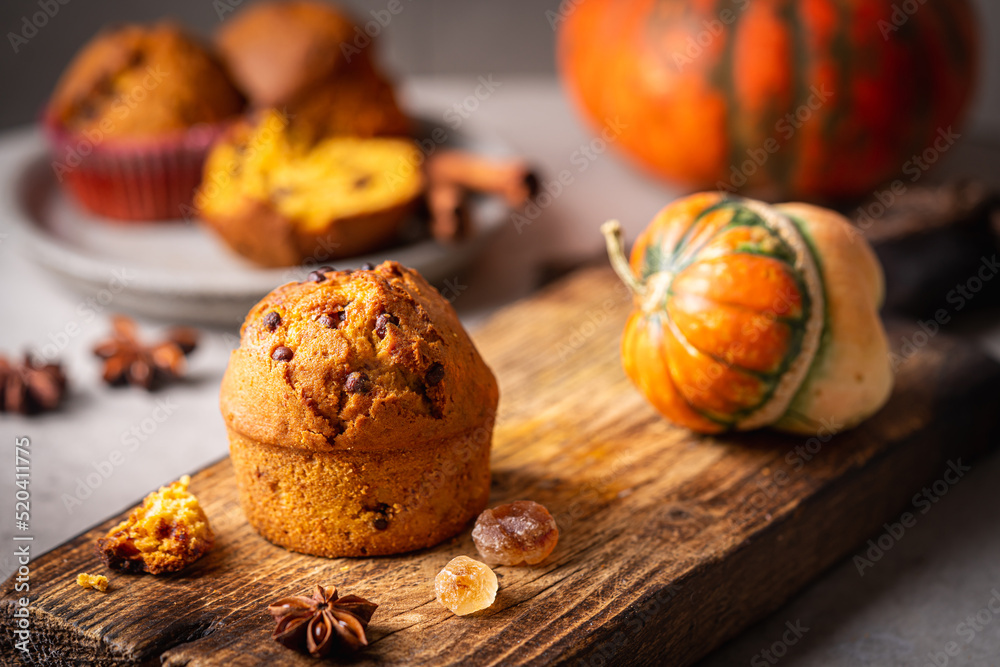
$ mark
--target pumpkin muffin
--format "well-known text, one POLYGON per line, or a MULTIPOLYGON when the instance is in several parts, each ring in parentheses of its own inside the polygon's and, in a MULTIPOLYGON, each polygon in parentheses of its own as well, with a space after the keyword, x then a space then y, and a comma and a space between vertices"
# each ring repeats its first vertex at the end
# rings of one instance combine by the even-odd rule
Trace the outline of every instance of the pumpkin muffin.
POLYGON ((448 302, 415 271, 387 261, 372 270, 336 271, 323 267, 301 282, 278 287, 251 310, 242 328, 240 347, 232 353, 221 387, 220 407, 229 433, 231 456, 239 487, 241 504, 250 522, 266 539, 291 550, 329 557, 392 554, 431 546, 457 533, 487 505, 490 484, 489 457, 498 390, 494 376, 479 355, 448 302))
POLYGON ((379 136, 408 136, 413 128, 411 120, 399 107, 392 84, 380 73, 370 66, 355 68, 352 72, 324 82, 297 99, 287 107, 291 115, 290 124, 291 133, 295 140, 311 144, 325 137, 342 136, 372 137, 379 136))
POLYGON ((355 22, 329 4, 309 1, 261 2, 247 8, 225 23, 215 36, 216 47, 239 87, 255 107, 281 107, 288 104, 319 83, 367 58, 367 48, 355 58, 348 59, 342 52, 341 44, 350 42, 355 36, 355 22))
POLYGON ((102 32, 81 50, 59 81, 43 117, 51 141, 56 175, 85 207, 96 213, 120 219, 146 219, 180 217, 180 207, 190 203, 208 147, 221 131, 223 123, 240 112, 245 104, 221 65, 204 47, 170 22, 151 26, 127 25, 102 32))
POLYGON ((356 136, 407 135, 411 128, 410 119, 400 110, 391 82, 375 65, 370 55, 372 48, 357 48, 353 42, 361 32, 352 20, 329 4, 307 1, 259 3, 243 11, 219 31, 216 42, 221 55, 251 104, 257 108, 277 108, 288 114, 294 134, 310 143, 327 136, 352 135, 356 136))
POLYGON ((395 239, 401 225, 413 210, 423 189, 423 175, 418 166, 422 157, 412 140, 396 138, 329 137, 311 145, 293 141, 285 117, 275 111, 267 111, 254 122, 241 123, 214 147, 206 163, 203 181, 194 203, 202 219, 236 252, 258 264, 272 267, 294 265, 305 261, 354 256, 382 247, 395 239))
POLYGON ((102 32, 84 47, 60 79, 48 107, 48 116, 70 132, 100 132, 108 138, 155 137, 186 129, 194 125, 217 123, 241 112, 243 99, 228 78, 220 63, 199 43, 174 24, 162 23, 153 26, 127 25, 102 32))

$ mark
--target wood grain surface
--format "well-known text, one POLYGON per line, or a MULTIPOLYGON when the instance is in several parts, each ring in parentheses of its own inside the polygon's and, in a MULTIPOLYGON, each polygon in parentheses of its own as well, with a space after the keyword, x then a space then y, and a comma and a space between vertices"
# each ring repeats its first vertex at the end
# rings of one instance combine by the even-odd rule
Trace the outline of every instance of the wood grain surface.
MULTIPOLYGON (((970 346, 943 336, 914 336, 917 326, 893 326, 889 337, 904 349, 891 402, 863 427, 827 440, 788 437, 769 432, 705 438, 669 426, 648 406, 621 372, 617 344, 631 302, 608 269, 582 271, 531 299, 504 310, 473 336, 501 384, 501 407, 494 439, 492 503, 528 498, 547 505, 562 531, 557 549, 543 565, 528 568, 498 567, 500 591, 493 607, 470 617, 457 618, 434 601, 433 577, 454 555, 476 555, 469 531, 433 549, 396 557, 328 560, 291 553, 262 540, 243 520, 228 459, 195 474, 192 485, 219 536, 214 551, 181 574, 158 577, 107 572, 95 554, 94 540, 122 517, 118 515, 32 562, 31 662, 42 664, 286 665, 317 664, 272 642, 266 605, 279 596, 306 593, 315 582, 337 586, 342 594, 360 594, 380 604, 369 628, 370 647, 352 665, 549 664, 690 664, 758 618, 777 608, 804 584, 859 547, 910 506, 913 493, 944 474, 948 461, 968 462, 996 441, 994 421, 1000 401, 1000 367, 970 346), (77 587, 74 577, 81 572, 109 574, 112 588, 105 595, 77 587)), ((0 613, 8 624, 15 597, 12 578, 3 585, 0 613)), ((3 660, 14 654, 9 630, 0 636, 3 660)))

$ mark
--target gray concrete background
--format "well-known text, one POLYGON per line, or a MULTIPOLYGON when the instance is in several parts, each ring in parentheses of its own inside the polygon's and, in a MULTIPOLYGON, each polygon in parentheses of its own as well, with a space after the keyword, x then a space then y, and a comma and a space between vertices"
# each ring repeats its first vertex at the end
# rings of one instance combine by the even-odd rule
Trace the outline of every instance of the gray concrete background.
MULTIPOLYGON (((437 74, 553 74, 554 33, 545 12, 558 9, 561 0, 401 0, 404 10, 392 18, 380 37, 383 60, 397 76, 437 74)), ((256 0, 1 0, 0 5, 0 30, 5 37, 0 46, 0 88, 6 95, 0 110, 0 128, 30 121, 36 115, 59 74, 74 52, 106 23, 114 21, 149 21, 169 15, 206 36, 236 12, 219 10, 228 6, 238 11, 256 0), (39 2, 58 7, 58 12, 15 54, 8 33, 22 31, 24 18, 39 11, 39 2)), ((1000 46, 1000 3, 995 0, 973 0, 980 13, 985 49, 981 91, 973 112, 977 124, 991 124, 1000 132, 1000 46)), ((370 12, 385 9, 388 0, 345 0, 339 4, 348 8, 356 18, 370 20, 370 12)), ((921 0, 944 3, 951 0, 921 0)))

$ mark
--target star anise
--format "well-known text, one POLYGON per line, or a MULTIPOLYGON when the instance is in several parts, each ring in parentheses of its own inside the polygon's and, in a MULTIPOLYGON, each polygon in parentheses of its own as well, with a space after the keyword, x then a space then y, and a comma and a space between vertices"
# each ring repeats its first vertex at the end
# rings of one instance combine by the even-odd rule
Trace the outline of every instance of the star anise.
POLYGON ((167 340, 151 345, 145 345, 139 340, 137 326, 131 319, 121 315, 112 317, 112 334, 110 338, 97 344, 94 349, 94 354, 104 360, 103 379, 111 385, 129 384, 150 390, 169 380, 183 377, 186 367, 185 356, 195 348, 198 335, 195 330, 187 327, 176 327, 167 332, 167 340))
POLYGON ((277 624, 271 636, 278 642, 291 649, 317 657, 328 656, 338 652, 349 653, 368 645, 365 629, 378 605, 355 595, 338 598, 336 587, 323 587, 317 583, 311 597, 295 596, 279 599, 267 608, 277 624))
POLYGON ((24 414, 32 414, 54 409, 58 406, 66 391, 66 378, 59 363, 41 363, 26 353, 21 363, 12 362, 0 354, 0 411, 13 412, 24 414))

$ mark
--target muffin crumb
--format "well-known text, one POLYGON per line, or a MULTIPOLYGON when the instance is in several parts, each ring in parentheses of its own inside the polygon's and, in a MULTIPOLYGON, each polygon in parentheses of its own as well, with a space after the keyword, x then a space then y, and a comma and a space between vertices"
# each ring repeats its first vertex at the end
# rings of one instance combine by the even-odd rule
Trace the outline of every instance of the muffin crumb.
POLYGON ((214 543, 214 535, 197 498, 187 490, 191 478, 186 475, 179 480, 148 495, 141 506, 133 509, 127 519, 111 529, 106 536, 98 540, 99 555, 109 568, 126 572, 147 572, 154 575, 181 570, 209 551, 214 543))
POLYGON ((86 573, 80 573, 77 577, 76 582, 79 586, 88 589, 95 589, 104 594, 108 589, 109 581, 107 577, 103 575, 93 575, 86 573))

